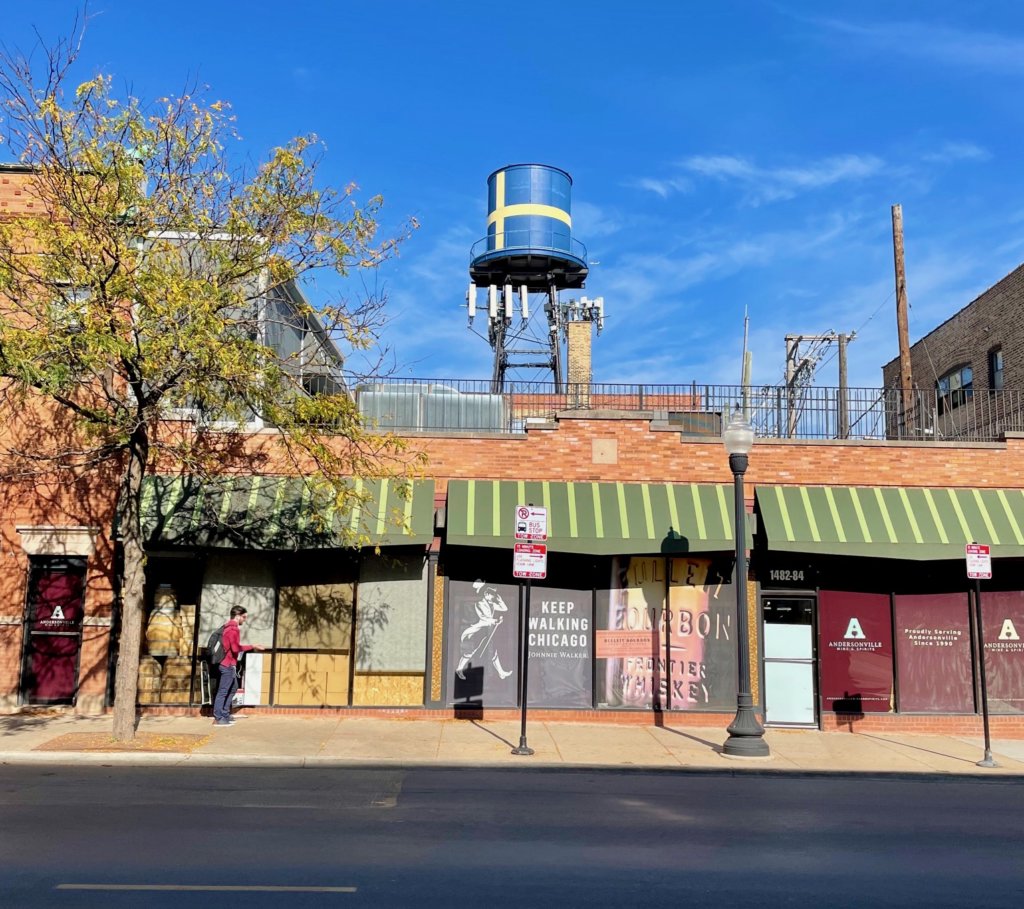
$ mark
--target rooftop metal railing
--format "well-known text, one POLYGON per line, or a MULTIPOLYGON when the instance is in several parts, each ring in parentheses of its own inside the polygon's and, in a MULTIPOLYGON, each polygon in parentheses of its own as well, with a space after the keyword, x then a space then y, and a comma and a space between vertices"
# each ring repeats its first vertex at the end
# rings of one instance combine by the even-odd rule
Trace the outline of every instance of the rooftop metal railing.
POLYGON ((960 392, 958 397, 939 396, 936 391, 914 391, 905 398, 899 389, 712 385, 693 382, 686 385, 618 384, 564 384, 559 391, 552 382, 509 381, 497 392, 488 380, 395 378, 352 383, 359 406, 367 421, 382 429, 413 431, 524 432, 528 426, 553 421, 560 413, 638 413, 694 436, 718 436, 725 418, 738 406, 744 409, 759 438, 825 440, 998 441, 1007 432, 1024 432, 1024 394, 1015 390, 960 392))

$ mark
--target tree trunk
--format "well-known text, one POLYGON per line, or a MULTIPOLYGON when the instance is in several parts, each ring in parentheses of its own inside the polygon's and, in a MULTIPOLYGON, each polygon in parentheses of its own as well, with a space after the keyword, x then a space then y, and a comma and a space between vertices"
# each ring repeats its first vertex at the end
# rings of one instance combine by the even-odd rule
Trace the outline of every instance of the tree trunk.
POLYGON ((122 612, 113 709, 113 738, 120 743, 134 740, 137 712, 136 707, 144 605, 145 561, 140 512, 142 484, 148 457, 148 431, 144 425, 134 433, 128 451, 128 459, 121 481, 121 532, 123 551, 123 577, 121 593, 121 608, 122 612))

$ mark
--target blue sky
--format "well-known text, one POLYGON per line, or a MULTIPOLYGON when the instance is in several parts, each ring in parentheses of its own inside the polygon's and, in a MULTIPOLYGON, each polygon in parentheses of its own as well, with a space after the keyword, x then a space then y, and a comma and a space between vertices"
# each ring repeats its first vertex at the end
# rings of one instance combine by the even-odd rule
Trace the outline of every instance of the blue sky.
MULTIPOLYGON (((149 3, 93 0, 82 58, 83 76, 100 69, 143 98, 179 90, 193 77, 233 104, 248 151, 255 156, 298 133, 317 132, 328 145, 324 179, 385 195, 385 231, 414 215, 422 225, 384 275, 393 308, 386 335, 399 375, 464 379, 491 375, 491 349, 466 328, 465 296, 469 247, 485 233, 487 175, 502 164, 543 161, 573 174, 573 229, 594 262, 585 294, 605 298, 606 328, 594 344, 594 379, 599 382, 738 383, 745 308, 749 311, 754 382, 773 385, 784 375, 784 334, 857 331, 848 353, 851 385, 878 386, 881 365, 897 354, 890 206, 903 205, 911 336, 914 341, 1024 261, 1024 104, 1024 5, 1014 0, 886 0, 702 0, 483 3, 320 0, 149 3)), ((69 30, 77 4, 60 0, 3 2, 3 43, 29 50, 37 27, 45 39, 69 30)), ((817 385, 837 384, 834 350, 820 364, 817 385)))

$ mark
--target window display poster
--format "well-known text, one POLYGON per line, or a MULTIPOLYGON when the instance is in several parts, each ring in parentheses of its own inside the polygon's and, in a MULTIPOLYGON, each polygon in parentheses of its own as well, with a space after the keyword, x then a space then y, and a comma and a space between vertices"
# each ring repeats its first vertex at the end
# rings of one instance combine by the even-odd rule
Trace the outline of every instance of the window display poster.
POLYGON ((893 654, 890 597, 886 595, 822 590, 819 594, 819 640, 820 690, 823 710, 846 714, 857 714, 869 712, 888 712, 892 709, 893 691, 893 654))
POLYGON ((981 598, 984 631, 983 635, 988 699, 990 711, 994 713, 1024 713, 1024 591, 983 591, 981 598))
POLYGON ((516 706, 518 699, 518 642, 519 588, 513 585, 491 583, 482 577, 471 581, 449 580, 449 601, 451 605, 448 627, 449 638, 448 651, 450 698, 454 705, 491 706, 516 706))
POLYGON ((895 599, 896 655, 899 685, 898 708, 902 712, 937 713, 971 713, 975 710, 973 693, 969 601, 966 592, 922 595, 897 595, 895 599))
POLYGON ((595 633, 595 655, 598 660, 598 702, 600 706, 696 710, 730 709, 735 706, 736 689, 735 588, 712 570, 712 560, 698 557, 626 556, 614 559, 612 586, 605 596, 599 596, 599 628, 595 633))
POLYGON ((528 635, 529 668, 528 673, 528 701, 530 706, 547 707, 592 707, 591 681, 592 591, 540 587, 535 584, 531 587, 528 635))

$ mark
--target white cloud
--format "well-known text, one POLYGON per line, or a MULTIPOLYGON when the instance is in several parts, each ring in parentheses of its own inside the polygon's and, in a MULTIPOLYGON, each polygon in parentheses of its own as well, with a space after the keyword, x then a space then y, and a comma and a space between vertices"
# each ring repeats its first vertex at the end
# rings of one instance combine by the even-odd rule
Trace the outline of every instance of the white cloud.
POLYGON ((616 213, 585 201, 574 201, 572 206, 573 234, 585 242, 590 240, 614 235, 622 229, 622 222, 616 213))
POLYGON ((987 161, 991 159, 991 154, 985 149, 973 143, 967 142, 946 142, 935 149, 922 155, 922 160, 931 163, 938 163, 942 164, 960 161, 987 161))
POLYGON ((880 174, 885 168, 885 162, 878 156, 847 154, 826 158, 800 166, 762 167, 743 157, 725 155, 711 156, 701 155, 689 157, 678 163, 680 167, 694 174, 723 182, 738 183, 746 189, 748 202, 757 203, 790 199, 802 192, 824 188, 838 183, 860 181, 880 174))
POLYGON ((890 51, 902 57, 916 57, 946 66, 965 67, 984 71, 1024 75, 1024 39, 1014 36, 935 25, 919 22, 891 22, 863 25, 841 20, 807 20, 849 38, 859 39, 863 44, 880 51, 890 51))
POLYGON ((678 192, 686 193, 692 191, 693 187, 692 181, 682 177, 662 178, 641 177, 628 182, 627 185, 653 192, 664 199, 678 192))

